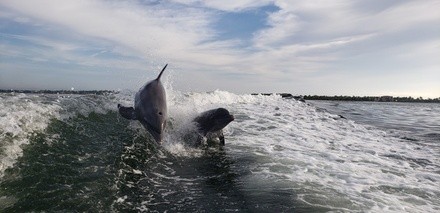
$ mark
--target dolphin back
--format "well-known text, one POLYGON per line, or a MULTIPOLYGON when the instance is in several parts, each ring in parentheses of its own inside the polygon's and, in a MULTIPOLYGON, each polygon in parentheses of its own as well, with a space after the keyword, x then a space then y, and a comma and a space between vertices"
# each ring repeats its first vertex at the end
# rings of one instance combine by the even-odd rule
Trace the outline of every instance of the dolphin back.
POLYGON ((210 132, 213 132, 218 131, 222 129, 226 126, 232 121, 234 120, 234 118, 229 112, 229 111, 223 108, 216 108, 218 109, 214 109, 206 111, 202 113, 197 117, 193 120, 193 121, 197 123, 199 131, 200 131, 205 135, 210 132))

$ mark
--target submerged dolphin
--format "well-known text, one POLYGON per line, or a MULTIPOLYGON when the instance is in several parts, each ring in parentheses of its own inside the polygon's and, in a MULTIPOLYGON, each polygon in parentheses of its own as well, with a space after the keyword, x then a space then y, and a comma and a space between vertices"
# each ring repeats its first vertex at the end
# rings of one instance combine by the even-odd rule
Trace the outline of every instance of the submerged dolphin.
POLYGON ((167 63, 156 79, 151 81, 146 84, 136 93, 134 107, 125 107, 119 104, 118 105, 119 112, 121 116, 127 119, 135 120, 139 120, 141 123, 154 138, 156 142, 161 143, 163 139, 164 131, 166 125, 167 113, 166 94, 163 86, 160 80, 161 77, 168 64, 167 63))
POLYGON ((199 116, 194 119, 194 122, 196 122, 200 134, 210 140, 218 138, 220 141, 220 145, 225 145, 224 135, 222 129, 228 125, 228 124, 234 120, 234 116, 229 113, 229 111, 223 108, 218 108, 203 112, 199 116))

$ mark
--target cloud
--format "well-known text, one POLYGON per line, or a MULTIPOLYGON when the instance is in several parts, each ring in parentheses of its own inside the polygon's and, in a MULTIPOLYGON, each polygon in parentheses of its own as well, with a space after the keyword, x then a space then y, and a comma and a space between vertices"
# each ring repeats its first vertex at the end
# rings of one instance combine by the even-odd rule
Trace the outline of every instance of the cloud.
POLYGON ((209 46, 199 44, 212 38, 214 34, 206 26, 209 22, 209 17, 205 12, 189 8, 167 7, 161 5, 153 6, 145 6, 138 3, 113 1, 67 1, 63 2, 46 0, 36 1, 31 2, 18 0, 4 3, 4 5, 23 14, 50 24, 55 24, 77 34, 111 41, 130 48, 138 52, 143 53, 148 52, 152 50, 160 55, 165 55, 178 58, 184 57, 180 53, 195 51, 206 50, 209 46))
POLYGON ((233 12, 238 12, 243 10, 247 10, 268 5, 273 4, 273 0, 225 0, 221 1, 213 0, 207 0, 203 1, 199 0, 174 0, 174 3, 175 2, 191 6, 198 6, 202 5, 204 7, 217 10, 233 12))
MULTIPOLYGON (((200 88, 234 88, 239 92, 259 89, 304 91, 304 85, 309 84, 310 91, 329 91, 330 85, 319 85, 323 81, 339 81, 339 86, 360 76, 374 78, 379 71, 391 73, 405 66, 430 72, 440 67, 439 63, 434 59, 438 54, 438 49, 430 47, 437 45, 440 32, 435 26, 440 26, 440 14, 436 11, 440 6, 439 1, 429 0, 423 2, 405 1, 360 1, 338 0, 334 1, 250 0, 221 1, 179 0, 156 2, 131 0, 123 1, 105 0, 75 1, 38 0, 33 1, 15 0, 0 2, 0 19, 14 22, 26 29, 18 32, 7 32, 9 24, 3 25, 1 37, 8 38, 1 42, 2 54, 6 56, 43 62, 48 64, 56 62, 91 68, 95 66, 97 71, 104 69, 138 70, 141 74, 145 66, 156 67, 170 61, 176 66, 176 70, 187 73, 181 80, 195 84, 191 76, 198 75, 204 77, 205 81, 196 81, 200 88), (238 14, 261 8, 269 5, 278 9, 265 11, 267 18, 260 28, 247 34, 252 35, 250 42, 240 38, 225 39, 221 35, 223 30, 215 27, 223 14, 238 14), (302 82, 300 87, 290 82, 302 82), (215 85, 217 81, 228 82, 215 85), (348 71, 354 74, 347 77, 348 71)), ((426 81, 422 78, 415 78, 415 82, 426 81)), ((410 69, 400 69, 410 73, 410 69)))
POLYGON ((367 35, 372 34, 383 35, 413 28, 423 23, 432 25, 438 23, 440 19, 440 13, 436 12, 440 5, 439 1, 428 1, 423 4, 413 1, 391 5, 383 5, 374 11, 366 10, 360 7, 359 2, 355 1, 340 0, 336 1, 292 1, 280 0, 275 3, 281 10, 272 14, 269 17, 268 23, 270 27, 259 32, 255 38, 255 45, 273 47, 277 45, 282 46, 294 42, 311 42, 341 37, 349 37, 355 35, 367 35))
MULTIPOLYGON (((363 11, 356 1, 347 1, 343 0, 335 1, 284 1, 280 0, 275 3, 280 9, 280 10, 270 15, 268 21, 269 27, 258 32, 254 38, 254 46, 258 48, 262 51, 275 49, 279 50, 283 49, 297 55, 299 50, 309 53, 315 51, 321 52, 322 49, 326 49, 343 52, 342 46, 349 48, 360 43, 367 43, 373 40, 380 41, 385 40, 405 30, 410 30, 416 28, 423 23, 430 26, 434 26, 440 22, 440 13, 435 12, 439 5, 438 1, 430 1, 425 4, 421 4, 417 2, 410 2, 394 5, 385 5, 380 9, 376 8, 376 11, 372 12, 367 10, 363 11), (421 16, 409 14, 423 14, 421 16)), ((392 48, 402 43, 390 42, 388 46, 382 43, 378 45, 372 45, 380 48, 392 48)), ((416 40, 420 37, 417 36, 411 40, 416 40)))

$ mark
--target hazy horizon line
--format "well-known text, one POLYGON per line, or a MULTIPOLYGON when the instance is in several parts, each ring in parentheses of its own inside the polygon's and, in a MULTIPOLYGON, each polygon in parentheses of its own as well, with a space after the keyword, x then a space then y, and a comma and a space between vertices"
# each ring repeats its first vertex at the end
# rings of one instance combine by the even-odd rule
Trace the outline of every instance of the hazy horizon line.
MULTIPOLYGON (((295 96, 313 96, 334 97, 338 96, 345 97, 381 97, 390 96, 396 98, 403 98, 408 97, 415 98, 421 98, 425 100, 430 99, 440 99, 440 97, 412 96, 411 95, 399 96, 386 94, 380 95, 356 95, 336 94, 332 95, 312 94, 297 94, 290 92, 283 91, 285 92, 261 92, 239 93, 236 94, 240 94, 277 94, 289 94, 295 96)), ((25 93, 28 92, 42 92, 46 91, 51 92, 62 92, 66 93, 71 92, 69 93, 84 92, 119 92, 124 90, 131 91, 135 92, 137 90, 127 89, 8 89, 0 88, 0 93, 19 92, 25 93)), ((210 91, 204 91, 207 92, 212 92, 218 90, 212 90, 210 91)), ((199 92, 197 91, 186 91, 189 92, 199 92)), ((229 91, 224 90, 228 93, 229 91)))

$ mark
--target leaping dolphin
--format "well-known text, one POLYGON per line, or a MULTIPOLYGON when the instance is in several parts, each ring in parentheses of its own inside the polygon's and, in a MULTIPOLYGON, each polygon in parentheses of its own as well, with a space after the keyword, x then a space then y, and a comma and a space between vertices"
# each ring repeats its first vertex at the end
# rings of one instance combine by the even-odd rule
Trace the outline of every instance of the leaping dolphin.
POLYGON ((132 107, 125 107, 119 104, 118 105, 119 112, 121 116, 127 119, 134 120, 139 120, 141 123, 153 137, 157 143, 161 143, 163 139, 164 131, 166 126, 167 112, 166 95, 165 90, 160 80, 161 77, 168 64, 167 63, 156 79, 149 82, 139 89, 135 96, 134 108, 132 107))

